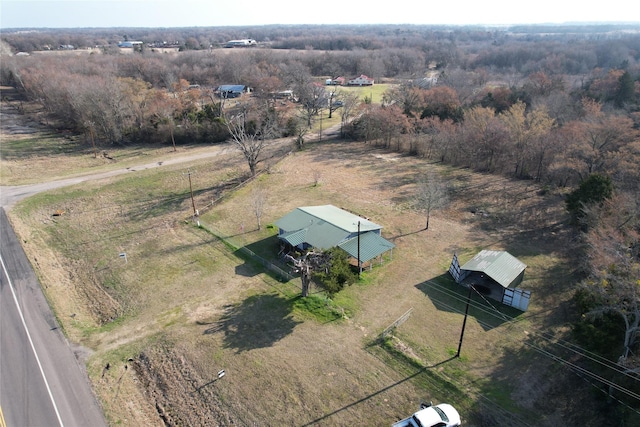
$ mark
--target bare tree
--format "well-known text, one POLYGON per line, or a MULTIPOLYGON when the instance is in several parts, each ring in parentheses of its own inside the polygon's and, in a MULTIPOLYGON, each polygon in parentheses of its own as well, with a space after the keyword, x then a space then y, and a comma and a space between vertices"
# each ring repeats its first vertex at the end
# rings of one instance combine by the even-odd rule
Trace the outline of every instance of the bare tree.
POLYGON ((252 192, 252 197, 251 197, 253 212, 256 218, 257 222, 257 229, 260 230, 261 228, 261 221, 264 211, 266 203, 266 194, 265 190, 261 187, 255 187, 252 192))
POLYGON ((342 97, 338 94, 337 94, 335 90, 331 90, 333 91, 328 91, 328 105, 329 113, 328 118, 332 118, 332 113, 341 107, 342 107, 344 103, 341 98, 342 97))
POLYGON ((340 114, 341 120, 341 136, 344 137, 344 128, 349 122, 357 113, 357 108, 360 103, 357 94, 352 92, 347 92, 341 95, 341 100, 343 104, 342 109, 340 114))
POLYGON ((325 108, 328 104, 329 95, 323 86, 313 82, 297 88, 297 96, 308 127, 311 128, 313 120, 323 108, 325 108))
POLYGON ((465 102, 473 98, 479 88, 485 85, 489 78, 487 71, 481 68, 473 71, 467 71, 457 67, 450 68, 441 73, 437 80, 437 83, 455 89, 461 102, 465 102))
POLYGON ((83 124, 86 131, 89 134, 94 153, 94 158, 97 158, 97 148, 95 142, 95 124, 90 120, 86 120, 83 124))
POLYGON ((416 204, 417 208, 426 214, 426 224, 424 229, 428 231, 429 225, 430 215, 433 210, 436 210, 446 205, 448 201, 448 196, 446 186, 434 173, 428 173, 418 185, 416 197, 416 204))
POLYGON ((421 108, 423 108, 422 101, 424 89, 416 86, 413 83, 409 82, 391 88, 384 93, 382 100, 384 105, 399 105, 406 114, 415 114, 419 115, 421 108))
POLYGON ((320 170, 316 169, 315 168, 312 172, 313 182, 314 182, 313 186, 316 187, 318 186, 322 177, 322 174, 320 170))
POLYGON ((179 109, 178 100, 165 92, 156 90, 154 92, 150 102, 150 108, 153 112, 153 115, 157 122, 164 124, 168 127, 173 148, 173 151, 177 151, 174 133, 175 125, 174 116, 179 109))
POLYGON ((306 118, 301 115, 297 115, 292 117, 291 121, 292 127, 292 134, 295 135, 295 144, 298 149, 302 149, 304 144, 306 135, 309 133, 309 127, 307 127, 306 118))
POLYGON ((233 143, 240 149, 248 163, 252 177, 257 174, 257 166, 260 161, 260 155, 265 145, 265 140, 273 136, 277 127, 277 118, 274 110, 267 108, 261 112, 255 112, 252 116, 245 106, 240 112, 227 118, 225 122, 233 143))
POLYGON ((586 210, 587 222, 598 225, 590 228, 585 237, 589 250, 587 254, 587 268, 590 276, 582 282, 581 287, 593 295, 595 303, 585 315, 590 319, 601 319, 607 315, 616 316, 624 322, 624 334, 622 342, 622 352, 617 363, 628 372, 640 372, 640 360, 637 355, 637 350, 640 339, 640 298, 638 294, 638 277, 640 277, 640 237, 637 230, 640 226, 640 206, 634 194, 618 194, 598 206, 591 206, 586 210))
POLYGON ((302 288, 301 295, 303 297, 307 297, 308 295, 313 272, 321 269, 325 269, 330 263, 330 255, 325 252, 310 251, 297 258, 295 258, 289 254, 285 255, 285 259, 287 259, 293 263, 295 272, 301 275, 302 288))

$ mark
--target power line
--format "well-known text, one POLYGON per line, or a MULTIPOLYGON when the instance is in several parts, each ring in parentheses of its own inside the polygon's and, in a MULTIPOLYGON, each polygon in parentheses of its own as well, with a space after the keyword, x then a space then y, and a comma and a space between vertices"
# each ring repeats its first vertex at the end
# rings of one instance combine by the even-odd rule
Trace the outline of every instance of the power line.
MULTIPOLYGON (((523 341, 524 345, 528 346, 538 352, 542 355, 549 358, 570 368, 575 372, 592 378, 636 400, 640 400, 640 394, 634 392, 587 369, 570 362, 531 342, 523 341)), ((634 380, 638 382, 638 378, 623 371, 617 365, 578 346, 573 344, 569 346, 562 341, 554 341, 542 334, 529 332, 529 336, 538 337, 553 345, 557 345, 580 356, 599 364, 607 368, 634 380), (581 351, 577 350, 571 347, 579 348, 581 351)), ((516 325, 519 321, 501 312, 491 304, 492 310, 487 310, 485 306, 479 305, 476 301, 470 304, 477 310, 504 321, 506 320, 510 325, 516 325)), ((427 281, 426 283, 436 290, 463 304, 465 301, 460 294, 432 281, 427 281)), ((446 308, 455 313, 462 314, 462 311, 432 296, 429 297, 441 306, 446 308)), ((475 318, 481 326, 490 327, 494 326, 480 320, 475 318)))
MULTIPOLYGON (((560 340, 554 341, 546 336, 542 333, 529 332, 529 334, 537 336, 551 343, 562 347, 579 355, 589 359, 610 369, 613 369, 633 379, 638 380, 635 376, 631 375, 619 369, 618 365, 575 344, 560 340)), ((493 310, 488 310, 485 306, 472 303, 475 310, 480 311, 496 318, 506 321, 511 325, 517 325, 518 319, 508 316, 501 312, 490 303, 489 304, 493 310)), ((464 302, 460 294, 445 287, 435 282, 427 281, 431 285, 440 288, 439 290, 457 301, 464 302)), ((493 327, 489 323, 476 319, 482 326, 493 327)), ((462 312, 453 307, 439 301, 440 304, 448 306, 453 311, 460 313, 462 312)), ((488 301, 483 297, 484 301, 488 301)))
MULTIPOLYGON (((618 365, 605 358, 587 350, 577 345, 561 339, 553 340, 546 336, 544 332, 529 332, 529 334, 537 336, 555 345, 565 348, 565 349, 595 362, 610 369, 616 370, 619 373, 635 380, 640 380, 635 376, 630 374, 621 369, 618 365)), ((506 321, 511 325, 515 325, 520 322, 518 319, 508 316, 500 311, 483 296, 476 291, 491 307, 494 310, 488 310, 484 305, 472 304, 475 310, 480 311, 496 318, 506 321)), ((435 282, 427 281, 428 284, 438 287, 440 291, 455 299, 460 302, 464 302, 460 294, 445 287, 435 282)), ((492 327, 486 322, 476 319, 482 326, 492 327)), ((447 306, 453 311, 461 312, 451 306, 447 306)))
POLYGON ((565 360, 535 345, 530 343, 524 342, 525 345, 529 346, 535 350, 550 358, 567 366, 574 370, 587 375, 594 379, 595 379, 635 399, 640 401, 640 394, 631 391, 619 385, 614 382, 607 379, 575 364, 565 360))

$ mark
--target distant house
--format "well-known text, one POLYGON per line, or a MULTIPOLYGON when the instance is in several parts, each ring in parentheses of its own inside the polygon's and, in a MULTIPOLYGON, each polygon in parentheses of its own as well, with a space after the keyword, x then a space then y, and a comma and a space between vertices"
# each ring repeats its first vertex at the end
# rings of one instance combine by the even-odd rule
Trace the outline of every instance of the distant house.
POLYGON ((221 98, 227 99, 230 98, 235 98, 239 97, 244 93, 250 92, 249 88, 243 85, 220 85, 216 90, 217 95, 221 98))
POLYGON ((340 76, 332 79, 327 79, 326 82, 327 85, 344 85, 346 81, 346 79, 345 78, 340 76))
POLYGON ((363 74, 359 76, 350 80, 348 80, 347 85, 354 86, 370 86, 374 84, 374 79, 370 78, 363 74))
POLYGON ((141 41, 123 41, 118 43, 118 47, 123 48, 132 48, 138 46, 140 46, 144 43, 141 41))
POLYGON ((425 89, 428 89, 433 87, 437 84, 438 80, 438 75, 435 74, 430 76, 415 80, 414 79, 414 84, 418 87, 425 89))
POLYGON ((282 90, 284 91, 273 92, 269 94, 269 96, 275 99, 292 99, 294 98, 293 91, 291 90, 282 90))
POLYGON ((472 287, 477 292, 487 297, 524 311, 528 308, 531 292, 515 289, 523 281, 526 265, 506 251, 482 250, 470 260, 460 267, 455 254, 449 270, 456 282, 468 288, 472 287))
POLYGON ((257 42, 253 39, 242 39, 238 40, 232 40, 228 41, 225 45, 226 48, 241 47, 249 47, 256 46, 257 42))
POLYGON ((374 223, 367 219, 331 205, 300 207, 276 221, 275 224, 279 229, 278 239, 286 246, 303 250, 314 248, 321 250, 325 250, 335 247, 340 247, 356 260, 360 260, 361 264, 366 263, 393 249, 396 245, 381 237, 382 226, 374 223))

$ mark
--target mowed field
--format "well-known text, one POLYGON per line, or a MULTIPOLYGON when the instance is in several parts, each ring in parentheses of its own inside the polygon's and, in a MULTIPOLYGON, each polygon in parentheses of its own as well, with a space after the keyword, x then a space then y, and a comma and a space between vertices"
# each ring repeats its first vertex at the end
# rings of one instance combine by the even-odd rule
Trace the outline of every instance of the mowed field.
MULTIPOLYGON (((448 402, 459 408, 465 425, 557 425, 562 421, 588 425, 585 407, 573 404, 564 391, 576 378, 551 359, 532 349, 531 343, 547 349, 569 332, 572 262, 562 196, 527 183, 451 168, 355 142, 335 141, 308 144, 303 151, 289 151, 287 140, 271 146, 260 177, 245 183, 248 167, 239 153, 224 145, 193 149, 220 152, 214 157, 163 166, 33 196, 14 207, 9 214, 63 328, 87 366, 95 390, 111 425, 327 425, 389 425, 415 411, 421 401, 448 402), (273 222, 298 206, 332 204, 358 213, 383 226, 383 236, 397 244, 392 255, 330 301, 319 299, 321 307, 333 308, 341 316, 315 315, 299 300, 299 280, 283 281, 238 248, 245 247, 267 260, 274 260, 278 247, 273 222), (534 292, 526 314, 474 297, 460 358, 452 358, 458 346, 467 296, 445 273, 455 252, 464 263, 481 249, 507 250, 528 265, 522 288, 534 292), (412 208, 416 180, 427 171, 437 171, 451 188, 451 204, 432 214, 429 231, 423 230, 426 217, 412 208), (256 187, 267 194, 260 231, 251 206, 256 187), (411 314, 384 346, 378 338, 382 331, 411 308, 411 314), (201 228, 193 223, 188 173, 192 174, 193 204, 199 209, 201 228), (549 407, 550 398, 563 403, 549 407)), ((35 138, 30 156, 27 144, 11 160, 13 170, 28 169, 27 162, 47 163, 70 174, 64 165, 70 159, 79 167, 116 167, 95 165, 92 153, 39 155, 35 138)), ((147 162, 147 148, 112 150, 109 157, 147 162)), ((181 146, 176 154, 168 147, 154 149, 152 159, 159 162, 195 152, 181 146)), ((3 155, 13 147, 10 139, 3 139, 3 155)))

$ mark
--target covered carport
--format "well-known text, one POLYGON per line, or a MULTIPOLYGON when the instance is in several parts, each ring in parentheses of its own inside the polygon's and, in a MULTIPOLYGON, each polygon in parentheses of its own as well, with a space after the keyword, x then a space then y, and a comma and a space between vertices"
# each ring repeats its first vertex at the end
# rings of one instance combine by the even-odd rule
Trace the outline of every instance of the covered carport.
POLYGON ((449 271, 456 281, 456 282, 468 288, 472 286, 476 291, 484 296, 508 305, 513 306, 522 310, 526 310, 530 296, 530 292, 516 289, 523 281, 526 265, 506 251, 482 250, 470 260, 460 267, 455 254, 449 271))

